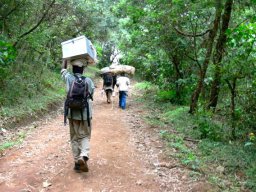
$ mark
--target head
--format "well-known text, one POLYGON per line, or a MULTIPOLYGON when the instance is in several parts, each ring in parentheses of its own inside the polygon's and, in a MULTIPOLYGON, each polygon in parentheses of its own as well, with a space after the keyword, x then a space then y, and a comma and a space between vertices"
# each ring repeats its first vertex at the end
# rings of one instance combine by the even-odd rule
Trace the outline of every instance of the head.
POLYGON ((121 73, 120 76, 125 76, 125 73, 121 73))
POLYGON ((84 65, 83 67, 78 67, 80 66, 73 65, 72 68, 74 75, 76 73, 83 74, 84 69, 84 65))

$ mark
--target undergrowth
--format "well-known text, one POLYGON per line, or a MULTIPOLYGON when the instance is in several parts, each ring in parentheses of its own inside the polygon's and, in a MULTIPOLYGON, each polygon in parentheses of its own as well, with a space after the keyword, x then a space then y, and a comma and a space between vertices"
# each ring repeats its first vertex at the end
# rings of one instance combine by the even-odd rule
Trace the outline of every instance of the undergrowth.
POLYGON ((201 173, 204 173, 207 177, 209 182, 218 187, 222 191, 239 191, 246 190, 256 191, 256 156, 255 137, 253 133, 251 134, 250 138, 234 140, 230 140, 229 132, 230 128, 228 123, 228 119, 203 110, 194 115, 190 115, 188 112, 188 106, 183 106, 175 105, 170 102, 162 102, 162 95, 157 94, 159 93, 157 88, 151 84, 146 82, 136 83, 135 88, 140 94, 138 95, 137 102, 144 103, 144 107, 150 111, 150 115, 143 116, 149 125, 159 128, 159 134, 166 142, 169 148, 175 149, 175 153, 170 150, 170 157, 179 159, 180 163, 185 166, 189 166, 192 171, 191 177, 200 177, 201 173))
MULTIPOLYGON (((64 91, 64 87, 60 79, 60 75, 58 74, 52 73, 50 78, 47 79, 47 86, 35 93, 29 97, 28 97, 24 92, 23 97, 18 98, 16 102, 11 104, 7 103, 2 105, 0 109, 0 126, 3 126, 5 120, 7 119, 14 118, 17 120, 29 115, 30 116, 37 113, 38 112, 45 111, 50 107, 48 106, 54 103, 59 102, 63 99, 65 90, 64 91)), ((9 97, 6 94, 5 97, 9 97)))

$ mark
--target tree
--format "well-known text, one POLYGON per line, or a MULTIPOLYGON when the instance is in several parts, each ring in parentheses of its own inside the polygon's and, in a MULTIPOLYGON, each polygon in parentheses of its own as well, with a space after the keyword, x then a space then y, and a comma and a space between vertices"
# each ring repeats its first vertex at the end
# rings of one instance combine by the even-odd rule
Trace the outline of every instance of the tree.
MULTIPOLYGON (((212 108, 215 109, 217 105, 220 88, 221 80, 221 64, 224 52, 225 52, 225 45, 227 40, 227 36, 226 32, 229 28, 230 18, 231 20, 231 14, 232 10, 233 0, 228 0, 225 2, 224 11, 224 12, 222 16, 222 24, 219 36, 217 42, 215 50, 215 53, 213 57, 213 62, 215 66, 214 80, 213 81, 211 89, 210 101, 208 107, 208 108, 212 108)), ((233 84, 235 83, 234 81, 233 84)))
POLYGON ((216 0, 216 3, 215 10, 216 8, 214 22, 213 21, 213 26, 210 31, 209 34, 207 41, 205 59, 204 57, 204 61, 201 67, 200 68, 199 77, 197 85, 192 95, 191 100, 189 113, 194 113, 196 109, 198 100, 202 89, 203 88, 203 84, 206 74, 208 66, 209 65, 212 53, 214 42, 216 36, 218 31, 220 21, 222 9, 221 6, 221 2, 220 0, 216 0))

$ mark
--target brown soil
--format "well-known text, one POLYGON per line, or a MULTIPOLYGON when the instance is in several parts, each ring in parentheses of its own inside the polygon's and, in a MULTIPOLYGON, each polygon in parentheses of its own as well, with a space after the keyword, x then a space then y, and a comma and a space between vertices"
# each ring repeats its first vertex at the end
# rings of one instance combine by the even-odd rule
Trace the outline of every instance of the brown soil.
POLYGON ((62 109, 59 109, 53 117, 45 117, 43 121, 33 123, 26 127, 20 128, 28 131, 27 135, 22 144, 4 152, 0 160, 0 191, 7 192, 35 192, 39 191, 66 192, 144 192, 177 191, 213 191, 207 183, 200 181, 194 181, 188 177, 190 171, 181 167, 173 160, 167 157, 165 151, 165 147, 158 135, 159 129, 147 126, 142 120, 140 115, 145 113, 138 104, 134 105, 133 96, 130 94, 127 101, 128 105, 126 110, 122 110, 118 108, 118 97, 113 97, 113 103, 107 104, 105 96, 102 96, 99 89, 96 89, 94 100, 94 107, 93 126, 91 142, 91 149, 88 173, 77 173, 72 170, 74 165, 69 140, 69 131, 68 126, 63 126, 63 122, 62 109))

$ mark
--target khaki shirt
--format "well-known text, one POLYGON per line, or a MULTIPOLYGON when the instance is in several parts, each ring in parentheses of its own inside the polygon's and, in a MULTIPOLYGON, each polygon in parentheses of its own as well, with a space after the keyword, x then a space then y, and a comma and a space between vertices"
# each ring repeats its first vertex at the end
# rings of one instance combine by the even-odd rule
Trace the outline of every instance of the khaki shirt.
MULTIPOLYGON (((68 93, 70 86, 71 88, 72 83, 75 79, 75 76, 69 72, 68 73, 67 69, 62 69, 61 71, 61 75, 66 84, 66 92, 68 93)), ((86 77, 86 81, 88 84, 88 89, 89 93, 93 96, 94 91, 95 87, 93 82, 90 78, 86 77)), ((81 111, 79 110, 72 110, 72 119, 78 120, 82 120, 81 113, 81 111)), ((92 100, 88 98, 89 110, 89 117, 92 118, 92 100)), ((83 120, 87 120, 87 110, 86 107, 83 111, 83 120)), ((69 108, 68 117, 69 118, 71 118, 71 113, 69 108)), ((83 76, 80 74, 74 74, 77 75, 78 77, 83 76)))

